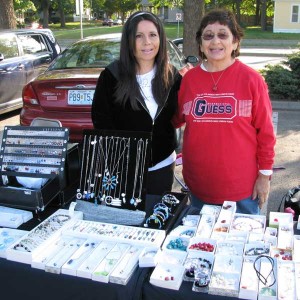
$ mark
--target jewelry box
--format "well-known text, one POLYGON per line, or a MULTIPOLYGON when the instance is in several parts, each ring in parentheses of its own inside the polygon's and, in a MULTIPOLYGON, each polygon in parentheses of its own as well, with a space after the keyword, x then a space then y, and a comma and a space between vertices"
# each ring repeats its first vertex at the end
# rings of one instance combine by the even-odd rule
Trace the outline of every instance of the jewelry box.
POLYGON ((101 241, 100 243, 87 259, 81 264, 77 270, 76 275, 79 277, 90 279, 92 278, 92 274, 97 267, 111 250, 116 244, 115 242, 109 241, 111 242, 105 241, 101 241))
POLYGON ((293 249, 293 238, 294 234, 293 225, 293 221, 289 222, 281 221, 280 223, 279 221, 278 232, 277 246, 278 248, 287 249, 293 249))
POLYGON ((299 263, 300 261, 300 235, 294 235, 293 248, 293 261, 299 263))
POLYGON ((79 249, 75 251, 71 257, 65 262, 61 269, 61 273, 64 274, 76 276, 77 274, 77 270, 82 263, 90 256, 99 245, 101 242, 97 240, 93 239, 88 239, 81 245, 79 249))
POLYGON ((199 223, 200 219, 200 215, 186 215, 182 220, 182 225, 184 226, 193 227, 197 227, 199 223))
POLYGON ((236 273, 216 272, 214 270, 211 276, 211 279, 208 290, 208 294, 218 295, 232 297, 238 297, 239 290, 240 274, 241 273, 236 273))
POLYGON ((164 241, 162 248, 163 251, 178 252, 176 251, 183 252, 187 252, 188 247, 190 240, 189 238, 185 238, 177 236, 170 236, 168 235, 164 241))
POLYGON ((294 255, 292 250, 290 249, 282 249, 275 247, 271 247, 270 256, 277 259, 278 260, 292 261, 293 259, 293 255, 294 255))
POLYGON ((227 255, 232 256, 243 256, 244 247, 244 243, 243 242, 224 240, 226 241, 219 241, 218 239, 217 244, 215 254, 227 255))
POLYGON ((204 204, 202 208, 201 207, 200 215, 214 215, 216 219, 218 218, 221 208, 221 206, 216 205, 212 205, 204 204))
POLYGON ((217 241, 213 239, 209 238, 204 238, 196 236, 190 239, 189 242, 187 249, 188 252, 206 252, 215 253, 216 245, 217 245, 217 241))
POLYGON ((262 215, 254 215, 235 213, 231 225, 230 231, 246 231, 250 233, 264 233, 266 225, 266 216, 262 215))
POLYGON ((272 210, 269 214, 269 227, 279 228, 278 227, 280 222, 285 222, 283 223, 289 222, 287 223, 293 222, 293 216, 291 213, 277 212, 272 212, 272 210))
POLYGON ((20 225, 32 219, 34 214, 30 211, 23 210, 9 207, 1 206, 0 207, 0 226, 3 227, 17 228, 20 225))
POLYGON ((277 228, 267 227, 265 231, 263 240, 266 242, 270 243, 271 246, 276 247, 277 247, 277 228))
POLYGON ((142 248, 132 245, 127 251, 115 269, 111 273, 109 278, 109 282, 124 285, 126 285, 129 280, 138 266, 139 259, 140 253, 141 255, 142 248))
POLYGON ((201 273, 202 275, 206 275, 206 282, 204 283, 202 278, 202 284, 198 283, 198 287, 207 287, 210 280, 210 278, 214 262, 215 257, 213 253, 209 252, 189 252, 184 262, 185 271, 184 273, 183 280, 186 281, 190 281, 194 282, 196 280, 197 274, 201 273))
POLYGON ((291 261, 285 261, 279 260, 281 261, 277 261, 277 277, 278 275, 277 282, 278 280, 277 287, 278 299, 287 300, 293 299, 297 299, 296 292, 296 284, 295 267, 293 262, 291 261))
POLYGON ((157 263, 157 260, 159 248, 157 247, 145 247, 139 256, 139 267, 155 267, 157 263))
POLYGON ((255 261, 255 257, 245 257, 243 261, 243 265, 242 270, 240 283, 239 298, 256 300, 257 299, 258 291, 258 287, 259 281, 255 270, 253 266, 253 265, 255 261))
POLYGON ((298 262, 296 262, 295 265, 295 277, 296 291, 297 299, 300 299, 300 263, 298 262))
POLYGON ((92 280, 107 283, 109 282, 111 273, 113 272, 116 267, 120 264, 123 257, 130 247, 130 245, 125 243, 117 243, 107 254, 93 272, 92 275, 92 280))
POLYGON ((180 225, 175 228, 168 234, 171 236, 178 236, 187 238, 191 238, 195 235, 197 227, 193 227, 180 225))
POLYGON ((164 263, 160 263, 158 264, 157 264, 152 273, 150 279, 150 283, 156 286, 169 289, 175 290, 179 290, 180 287, 182 283, 184 271, 185 270, 184 266, 180 265, 168 264, 164 263))
POLYGON ((229 232, 226 237, 226 240, 230 241, 234 241, 246 243, 248 242, 249 233, 246 231, 231 231, 233 232, 229 232))
POLYGON ((271 245, 268 243, 261 242, 258 242, 254 243, 246 243, 244 247, 244 256, 246 257, 253 256, 266 255, 270 255, 270 251, 271 245))
POLYGON ((41 251, 32 257, 31 266, 31 267, 44 270, 47 263, 69 243, 74 239, 74 237, 68 236, 63 236, 61 235, 55 239, 53 239, 52 243, 44 250, 46 251, 41 251))
POLYGON ((263 257, 256 258, 256 261, 254 265, 259 276, 260 282, 259 280, 258 295, 258 300, 276 300, 277 298, 277 260, 272 258, 268 256, 261 256, 263 257))
POLYGON ((243 256, 237 255, 233 255, 217 254, 216 253, 214 262, 213 271, 214 272, 220 273, 225 272, 229 274, 234 273, 240 274, 241 272, 243 260, 243 256))
POLYGON ((83 244, 86 243, 86 239, 78 238, 73 238, 61 248, 59 252, 58 252, 46 263, 45 267, 45 271, 51 273, 60 274, 63 266, 72 256, 76 251, 78 251, 83 244))
POLYGON ((209 238, 211 236, 216 219, 214 215, 202 214, 197 228, 196 235, 197 236, 205 238, 209 238))
POLYGON ((156 258, 157 265, 159 263, 164 263, 176 265, 183 265, 185 261, 187 256, 187 252, 182 251, 178 251, 174 252, 168 251, 159 250, 157 253, 156 258))
POLYGON ((62 191, 65 187, 65 165, 67 152, 69 133, 68 129, 60 127, 42 127, 20 126, 5 126, 3 133, 2 145, 0 153, 0 161, 1 175, 7 176, 7 183, 2 180, 0 184, 0 204, 5 206, 30 210, 35 211, 43 211, 46 206, 57 197, 61 195, 62 191))

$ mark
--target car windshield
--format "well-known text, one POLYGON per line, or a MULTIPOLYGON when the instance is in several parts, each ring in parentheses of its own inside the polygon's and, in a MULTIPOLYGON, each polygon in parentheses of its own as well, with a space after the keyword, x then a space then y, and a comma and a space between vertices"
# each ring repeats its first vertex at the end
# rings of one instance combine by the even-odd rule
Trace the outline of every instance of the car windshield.
POLYGON ((70 48, 66 49, 49 68, 49 70, 65 69, 80 68, 100 68, 105 67, 119 57, 120 47, 120 42, 115 40, 98 40, 94 40, 84 41, 73 44, 70 48))

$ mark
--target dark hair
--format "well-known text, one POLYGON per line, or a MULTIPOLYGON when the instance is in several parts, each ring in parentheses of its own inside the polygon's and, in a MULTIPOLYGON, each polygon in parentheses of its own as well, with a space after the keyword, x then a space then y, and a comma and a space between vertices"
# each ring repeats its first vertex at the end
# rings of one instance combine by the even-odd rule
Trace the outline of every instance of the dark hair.
POLYGON ((159 35, 160 43, 159 50, 155 58, 156 68, 156 73, 152 81, 152 90, 154 98, 157 101, 158 105, 162 103, 168 92, 169 87, 173 84, 173 75, 168 61, 167 44, 166 36, 163 25, 160 19, 152 13, 144 11, 139 11, 130 16, 124 25, 122 33, 120 52, 119 69, 120 67, 120 79, 117 86, 116 94, 116 101, 124 105, 129 100, 131 105, 134 109, 138 109, 136 97, 141 95, 136 78, 136 67, 138 63, 134 55, 136 43, 136 35, 138 24, 144 20, 151 21, 156 27, 159 35))
POLYGON ((207 13, 202 19, 200 25, 196 34, 196 40, 199 46, 199 53, 200 57, 202 57, 206 58, 204 53, 202 53, 200 49, 200 45, 202 44, 202 38, 201 38, 203 31, 206 27, 207 25, 217 23, 217 22, 229 28, 233 36, 234 42, 237 42, 237 49, 233 51, 232 50, 231 56, 234 58, 240 55, 240 42, 244 35, 243 31, 239 24, 237 22, 235 16, 231 11, 224 9, 214 9, 207 13))

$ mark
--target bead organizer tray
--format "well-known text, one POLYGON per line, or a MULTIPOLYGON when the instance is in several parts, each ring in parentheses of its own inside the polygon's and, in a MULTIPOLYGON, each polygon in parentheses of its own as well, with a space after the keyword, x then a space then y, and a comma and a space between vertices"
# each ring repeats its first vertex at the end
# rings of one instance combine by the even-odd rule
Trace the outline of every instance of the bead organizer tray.
POLYGON ((153 246, 160 247, 164 240, 166 235, 165 231, 156 229, 137 227, 98 222, 83 220, 78 220, 63 229, 63 234, 77 237, 92 238, 96 238, 107 241, 133 243, 138 246, 153 246))
POLYGON ((82 219, 82 213, 75 210, 72 214, 67 210, 63 209, 59 209, 53 214, 33 229, 27 234, 15 243, 10 246, 7 250, 7 259, 23 263, 31 264, 34 255, 36 255, 51 245, 55 239, 59 236, 63 227, 77 219, 82 219))

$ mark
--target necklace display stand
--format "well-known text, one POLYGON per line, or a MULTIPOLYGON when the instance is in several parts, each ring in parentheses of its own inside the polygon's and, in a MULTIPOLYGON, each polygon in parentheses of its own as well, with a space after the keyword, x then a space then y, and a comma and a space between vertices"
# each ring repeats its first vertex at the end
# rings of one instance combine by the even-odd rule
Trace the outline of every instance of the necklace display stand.
POLYGON ((3 132, 2 145, 0 153, 1 182, 0 189, 0 205, 36 211, 43 211, 46 205, 50 203, 54 198, 60 194, 64 186, 64 175, 69 133, 68 129, 60 127, 6 126, 3 132), (39 188, 31 188, 25 187, 17 183, 16 177, 26 177, 34 179, 43 178, 49 179, 46 183, 39 188), (8 178, 6 185, 3 178, 8 178))
POLYGON ((131 210, 145 210, 146 183, 151 137, 150 133, 142 132, 114 131, 108 130, 85 130, 84 135, 80 176, 80 181, 76 195, 76 199, 93 203, 96 205, 103 205, 114 208, 119 208, 131 210))

